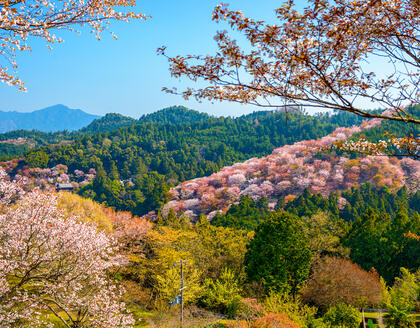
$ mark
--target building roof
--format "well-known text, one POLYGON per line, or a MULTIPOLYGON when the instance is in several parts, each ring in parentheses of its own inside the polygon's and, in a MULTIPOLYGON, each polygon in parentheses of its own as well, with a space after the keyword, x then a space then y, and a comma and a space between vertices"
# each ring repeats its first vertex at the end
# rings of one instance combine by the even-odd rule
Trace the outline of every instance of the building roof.
POLYGON ((70 183, 58 183, 57 186, 58 189, 72 189, 75 187, 70 183))

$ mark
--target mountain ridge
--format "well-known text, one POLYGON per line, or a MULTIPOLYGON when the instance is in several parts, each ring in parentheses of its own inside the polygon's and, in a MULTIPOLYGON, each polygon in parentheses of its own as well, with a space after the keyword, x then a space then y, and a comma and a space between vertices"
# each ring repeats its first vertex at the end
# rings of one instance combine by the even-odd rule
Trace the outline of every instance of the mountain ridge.
POLYGON ((43 132, 72 131, 78 130, 91 123, 95 119, 99 118, 100 116, 87 113, 80 109, 73 109, 61 104, 57 104, 30 112, 6 111, 0 111, 0 133, 4 133, 16 130, 35 130, 43 132))

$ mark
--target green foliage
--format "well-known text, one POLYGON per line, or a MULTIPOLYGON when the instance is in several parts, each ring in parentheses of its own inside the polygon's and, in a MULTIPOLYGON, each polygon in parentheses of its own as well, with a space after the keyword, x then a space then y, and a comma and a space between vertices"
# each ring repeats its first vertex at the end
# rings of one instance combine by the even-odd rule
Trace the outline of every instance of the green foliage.
POLYGON ((401 276, 396 278, 393 287, 389 289, 390 299, 390 305, 398 309, 404 310, 411 311, 415 310, 417 304, 420 300, 420 269, 414 274, 410 273, 407 269, 401 267, 401 276))
POLYGON ((238 280, 233 271, 224 267, 219 278, 215 280, 207 279, 205 285, 205 292, 202 301, 205 306, 210 309, 227 315, 229 317, 235 317, 240 307, 241 291, 238 280))
POLYGON ((337 305, 330 308, 324 316, 323 318, 325 322, 330 323, 332 327, 349 328, 358 328, 360 324, 361 320, 361 315, 359 311, 353 307, 344 303, 342 303, 337 305))
POLYGON ((291 292, 295 294, 309 275, 310 264, 311 260, 311 252, 308 245, 308 241, 303 231, 303 225, 299 218, 286 212, 278 212, 272 214, 268 219, 264 221, 256 228, 254 237, 249 243, 245 257, 246 271, 249 281, 261 281, 267 291, 291 292))
POLYGON ((418 205, 416 201, 420 196, 420 191, 410 194, 405 186, 396 192, 392 192, 386 187, 379 188, 369 183, 365 183, 342 192, 342 196, 348 201, 340 216, 346 221, 354 221, 359 218, 371 208, 378 212, 387 213, 392 216, 395 215, 399 208, 406 205, 410 214, 418 210, 418 205))
MULTIPOLYGON (((168 269, 156 275, 156 281, 157 283, 156 288, 160 296, 164 299, 169 302, 173 301, 176 296, 180 295, 180 270, 179 266, 168 268, 168 269)), ((183 297, 185 304, 195 303, 197 299, 201 297, 203 292, 203 288, 200 282, 201 275, 197 268, 192 265, 184 265, 184 284, 185 288, 183 293, 183 297)))
POLYGON ((112 223, 110 218, 106 215, 104 207, 90 199, 86 199, 72 193, 64 192, 60 193, 58 201, 58 207, 64 212, 65 216, 70 217, 76 217, 80 221, 84 223, 92 223, 100 230, 104 230, 108 232, 112 231, 113 227, 112 223))
POLYGON ((141 215, 161 207, 168 200, 167 196, 170 186, 166 181, 165 176, 153 171, 140 175, 133 181, 121 181, 118 177, 118 172, 112 164, 110 174, 106 175, 105 170, 101 167, 98 168, 97 174, 93 182, 85 186, 79 190, 79 194, 85 197, 93 198, 94 200, 119 209, 124 208, 137 215, 141 215))
POLYGON ((108 113, 103 117, 94 120, 87 126, 79 130, 81 133, 92 134, 107 131, 111 131, 117 129, 121 127, 133 125, 137 122, 135 119, 116 113, 108 113))
POLYGON ((253 200, 249 195, 244 195, 246 196, 241 197, 240 201, 238 205, 232 205, 229 209, 225 215, 220 214, 216 215, 211 222, 213 225, 217 226, 232 227, 238 229, 253 230, 257 227, 259 223, 266 219, 270 214, 268 209, 268 205, 265 198, 261 198, 257 200, 253 200))
POLYGON ((2 161, 6 161, 10 159, 16 158, 21 156, 32 147, 28 144, 17 145, 9 143, 0 143, 0 160, 2 161))
MULTIPOLYGON (((302 327, 314 327, 316 321, 315 317, 317 311, 315 307, 311 307, 303 303, 300 298, 296 297, 292 297, 291 295, 271 292, 264 302, 265 309, 269 312, 276 313, 283 313, 287 314, 289 318, 293 321, 297 323, 302 327)), ((315 327, 321 327, 319 325, 315 327)))
POLYGON ((377 271, 387 282, 391 282, 399 273, 401 267, 405 267, 409 270, 413 271, 420 267, 420 243, 416 240, 408 238, 404 235, 409 231, 416 234, 420 232, 420 215, 415 211, 409 218, 406 207, 401 207, 397 212, 393 218, 384 213, 378 214, 374 209, 368 209, 364 216, 353 222, 348 234, 344 240, 344 244, 351 249, 350 258, 364 269, 369 271, 373 266, 377 271))
POLYGON ((384 315, 385 322, 388 328, 414 328, 416 327, 415 323, 415 319, 410 313, 407 309, 401 309, 395 306, 389 306, 388 309, 388 313, 384 315))
POLYGON ((144 115, 139 118, 138 123, 148 123, 146 122, 161 123, 180 124, 185 122, 194 123, 209 119, 210 117, 208 114, 189 109, 183 106, 170 106, 172 107, 165 108, 153 113, 144 115))
POLYGON ((188 260, 185 269, 186 302, 196 303, 198 299, 207 299, 209 307, 224 311, 228 314, 235 312, 237 298, 239 294, 240 286, 244 279, 243 260, 246 248, 246 244, 251 235, 227 228, 211 226, 204 221, 199 225, 193 226, 178 218, 172 211, 167 217, 161 218, 159 224, 155 225, 154 229, 148 232, 144 240, 138 242, 142 245, 141 251, 129 256, 130 263, 126 267, 122 273, 123 278, 138 286, 140 290, 147 289, 153 295, 169 301, 179 292, 179 267, 173 267, 173 263, 182 259, 188 260))
POLYGON ((341 256, 346 257, 350 251, 341 245, 341 238, 345 235, 347 228, 346 224, 340 219, 326 212, 319 211, 310 217, 302 217, 304 223, 303 228, 306 235, 309 241, 309 246, 314 256, 314 259, 327 255, 332 256, 341 256))
POLYGON ((27 156, 26 161, 29 166, 32 167, 46 168, 48 165, 49 157, 47 153, 43 151, 38 151, 40 152, 31 153, 27 156))
POLYGON ((338 216, 339 212, 337 205, 337 196, 333 194, 327 199, 320 194, 313 194, 307 189, 300 195, 300 196, 289 202, 288 202, 284 209, 289 212, 298 216, 312 216, 320 210, 330 212, 333 216, 338 216))

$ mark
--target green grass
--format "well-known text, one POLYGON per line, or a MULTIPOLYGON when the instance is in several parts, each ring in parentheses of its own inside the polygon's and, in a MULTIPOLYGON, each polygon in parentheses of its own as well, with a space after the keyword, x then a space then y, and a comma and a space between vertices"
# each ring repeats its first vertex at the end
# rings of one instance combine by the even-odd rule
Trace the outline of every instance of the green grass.
POLYGON ((366 319, 378 319, 379 317, 379 313, 377 312, 372 312, 366 313, 365 311, 364 315, 366 319))

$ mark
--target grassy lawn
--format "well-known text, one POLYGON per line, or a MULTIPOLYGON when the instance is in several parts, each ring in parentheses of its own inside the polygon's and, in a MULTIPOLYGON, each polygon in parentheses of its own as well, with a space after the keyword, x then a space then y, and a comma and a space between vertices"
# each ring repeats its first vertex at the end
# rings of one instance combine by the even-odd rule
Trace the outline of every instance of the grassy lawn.
POLYGON ((370 313, 365 312, 364 315, 366 319, 378 319, 379 317, 379 313, 377 312, 368 312, 370 313))

